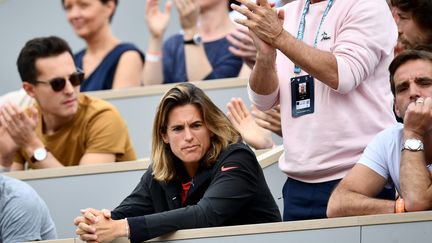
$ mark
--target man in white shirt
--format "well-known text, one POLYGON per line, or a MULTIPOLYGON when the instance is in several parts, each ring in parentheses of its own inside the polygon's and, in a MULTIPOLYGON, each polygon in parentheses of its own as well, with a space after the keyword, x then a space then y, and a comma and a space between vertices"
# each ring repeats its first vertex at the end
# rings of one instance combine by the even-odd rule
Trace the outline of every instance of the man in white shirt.
POLYGON ((367 147, 359 161, 335 189, 329 200, 327 211, 328 217, 389 213, 396 212, 396 201, 378 199, 374 198, 387 183, 393 183, 404 203, 403 211, 413 211, 430 210, 432 206, 432 180, 430 163, 432 163, 432 53, 422 50, 409 50, 402 53, 394 59, 389 68, 391 85, 395 100, 396 114, 404 120, 404 124, 399 123, 379 133, 367 147))

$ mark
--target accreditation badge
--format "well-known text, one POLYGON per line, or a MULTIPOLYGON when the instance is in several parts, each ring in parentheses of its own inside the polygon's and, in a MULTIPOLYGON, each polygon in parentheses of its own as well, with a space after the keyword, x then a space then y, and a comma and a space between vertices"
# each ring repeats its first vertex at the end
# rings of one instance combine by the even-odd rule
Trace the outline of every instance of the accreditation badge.
POLYGON ((314 78, 310 75, 300 76, 291 78, 291 86, 292 108, 292 117, 299 117, 304 115, 314 113, 314 78))

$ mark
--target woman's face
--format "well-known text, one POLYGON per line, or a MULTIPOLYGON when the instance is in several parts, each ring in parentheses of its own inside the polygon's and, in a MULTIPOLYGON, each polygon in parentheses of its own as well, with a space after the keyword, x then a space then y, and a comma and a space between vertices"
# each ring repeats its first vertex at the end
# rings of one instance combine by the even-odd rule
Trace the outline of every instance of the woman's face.
POLYGON ((172 109, 168 115, 167 128, 166 134, 163 134, 163 141, 170 146, 171 150, 175 156, 182 160, 185 166, 199 163, 210 147, 210 143, 212 134, 203 121, 201 112, 194 105, 189 104, 182 106, 178 106, 172 109))
POLYGON ((66 12, 67 18, 73 29, 77 35, 84 39, 90 37, 96 33, 100 30, 109 25, 109 19, 113 11, 114 11, 115 5, 112 1, 109 1, 105 4, 98 0, 64 0, 64 8, 66 12))

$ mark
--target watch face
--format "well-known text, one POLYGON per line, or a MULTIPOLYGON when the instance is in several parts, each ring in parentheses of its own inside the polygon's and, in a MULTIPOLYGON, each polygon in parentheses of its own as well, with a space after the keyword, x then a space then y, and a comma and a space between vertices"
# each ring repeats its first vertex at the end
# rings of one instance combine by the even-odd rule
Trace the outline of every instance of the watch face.
POLYGON ((404 147, 410 150, 421 150, 423 149, 423 145, 421 141, 416 139, 408 139, 405 141, 405 145, 404 147))
POLYGON ((202 38, 199 34, 195 34, 193 37, 193 40, 195 44, 201 44, 202 42, 202 38))
POLYGON ((47 152, 45 148, 39 148, 34 151, 34 158, 38 161, 44 160, 47 156, 47 152))

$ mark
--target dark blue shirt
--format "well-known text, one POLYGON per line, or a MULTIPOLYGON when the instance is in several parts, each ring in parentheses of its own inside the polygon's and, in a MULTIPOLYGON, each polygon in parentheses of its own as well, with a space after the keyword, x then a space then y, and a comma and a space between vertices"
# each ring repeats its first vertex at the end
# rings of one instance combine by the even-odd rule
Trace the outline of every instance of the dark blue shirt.
MULTIPOLYGON (((102 61, 90 75, 84 81, 81 85, 80 90, 83 92, 88 91, 92 91, 112 89, 113 81, 118 63, 122 54, 126 52, 131 50, 135 51, 139 53, 144 63, 144 56, 142 52, 134 45, 129 43, 121 43, 108 53, 102 61)), ((74 55, 75 64, 78 68, 83 69, 83 58, 86 52, 86 49, 84 49, 74 55)))
MULTIPOLYGON (((233 77, 237 77, 243 64, 242 59, 232 54, 228 49, 230 45, 226 38, 223 38, 218 40, 204 43, 205 52, 210 63, 213 69, 212 72, 203 80, 226 78, 233 77)), ((166 40, 163 47, 163 67, 164 83, 173 83, 191 81, 197 81, 188 79, 187 75, 183 39, 183 35, 177 34, 166 40)))

